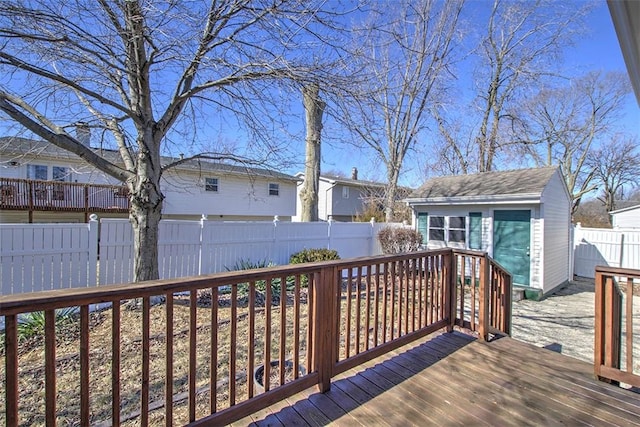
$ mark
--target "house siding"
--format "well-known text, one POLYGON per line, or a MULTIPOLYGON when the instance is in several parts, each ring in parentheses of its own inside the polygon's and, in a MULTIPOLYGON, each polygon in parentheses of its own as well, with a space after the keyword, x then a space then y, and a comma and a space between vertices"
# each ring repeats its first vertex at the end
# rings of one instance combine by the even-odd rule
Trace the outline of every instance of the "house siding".
POLYGON ((612 221, 612 226, 615 228, 640 228, 640 206, 633 209, 630 209, 626 211, 617 213, 611 215, 612 221))
POLYGON ((571 249, 570 240, 571 227, 570 218, 570 203, 567 191, 561 176, 558 172, 552 178, 542 194, 542 215, 544 219, 543 235, 544 253, 542 258, 544 275, 543 281, 544 285, 543 291, 546 293, 567 282, 570 278, 570 253, 571 249))
POLYGON ((165 175, 162 184, 162 190, 166 198, 163 205, 163 216, 186 219, 199 219, 203 214, 213 219, 232 219, 236 220, 249 218, 262 219, 272 219, 274 215, 291 218, 295 213, 296 205, 296 184, 292 181, 282 181, 259 177, 254 177, 251 181, 235 176, 203 171, 202 174, 175 173, 165 175), (214 192, 205 190, 205 178, 218 178, 218 191, 214 192), (279 183, 279 195, 273 196, 268 194, 268 183, 279 183))

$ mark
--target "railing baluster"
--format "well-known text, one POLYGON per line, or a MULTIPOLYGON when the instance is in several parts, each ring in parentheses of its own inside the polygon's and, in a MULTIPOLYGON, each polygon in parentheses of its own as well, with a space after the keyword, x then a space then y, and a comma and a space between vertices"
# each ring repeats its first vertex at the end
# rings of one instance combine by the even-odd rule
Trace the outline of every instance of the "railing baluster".
POLYGON ((19 423, 18 400, 19 396, 18 379, 18 349, 17 326, 17 315, 7 315, 5 319, 5 380, 6 388, 5 392, 6 406, 6 423, 7 427, 17 427, 19 423))
POLYGON ((197 291, 191 290, 189 294, 189 341, 188 374, 188 407, 189 421, 191 422, 195 421, 196 415, 196 388, 197 360, 196 356, 197 346, 197 291))
MULTIPOLYGON (((300 353, 300 325, 301 327, 300 318, 300 304, 301 282, 301 278, 299 274, 294 275, 294 319, 293 317, 294 325, 293 329, 294 333, 293 354, 294 355, 293 359, 294 379, 298 379, 300 367, 299 365, 300 353)), ((251 368, 248 372, 252 372, 251 368)))
POLYGON ((627 277, 627 282, 625 298, 626 302, 626 368, 627 372, 634 373, 633 361, 634 357, 633 344, 633 339, 634 335, 633 330, 633 304, 634 300, 633 285, 633 280, 631 277, 627 277))
POLYGON ((120 425, 120 406, 121 400, 120 391, 120 372, 121 350, 120 337, 121 331, 120 324, 121 320, 120 309, 120 300, 112 301, 112 384, 112 425, 120 425))
POLYGON ((230 343, 229 366, 229 406, 234 406, 236 403, 236 379, 237 347, 237 328, 238 324, 237 313, 238 286, 235 283, 231 288, 231 302, 230 325, 230 343))
POLYGON ((360 346, 361 342, 360 338, 362 333, 361 328, 361 313, 362 309, 361 292, 361 286, 362 268, 360 265, 357 269, 357 275, 355 280, 356 294, 356 298, 355 303, 356 307, 354 311, 355 311, 355 349, 354 354, 359 354, 361 350, 360 346))
POLYGON ((374 347, 378 347, 380 328, 379 318, 380 304, 380 268, 381 264, 375 264, 375 277, 374 306, 374 347))
POLYGON ((365 350, 369 350, 370 346, 370 330, 371 324, 370 320, 371 314, 371 300, 372 276, 371 272, 372 266, 367 267, 366 283, 365 290, 366 294, 365 319, 365 350))
POLYGON ((166 308, 166 322, 165 329, 166 337, 165 344, 166 342, 165 371, 165 426, 168 427, 172 426, 173 422, 173 342, 174 344, 173 335, 174 309, 173 293, 170 292, 165 295, 166 301, 165 310, 166 308))
POLYGON ((255 281, 250 281, 248 289, 248 308, 249 326, 247 348, 248 346, 248 364, 247 373, 248 397, 251 398, 254 396, 254 387, 255 387, 253 374, 255 367, 255 281))
POLYGON ((89 374, 89 366, 90 362, 89 357, 89 308, 87 304, 80 307, 80 404, 81 408, 80 421, 82 425, 89 425, 90 412, 89 407, 90 403, 89 374))
POLYGON ((287 333, 286 322, 287 317, 286 308, 287 304, 286 283, 286 277, 280 277, 280 310, 279 353, 279 385, 283 385, 285 378, 285 369, 286 347, 286 337, 287 333))
POLYGON ((389 284, 389 263, 385 261, 384 265, 383 286, 383 324, 382 328, 383 332, 382 338, 382 342, 386 344, 388 333, 387 335, 388 323, 388 308, 389 300, 388 302, 389 284))
POLYGON ((352 283, 353 279, 352 274, 352 269, 348 268, 348 273, 346 289, 346 308, 345 331, 345 358, 350 358, 351 336, 351 330, 352 294, 352 283))
POLYGON ((149 394, 150 372, 150 298, 147 296, 142 299, 142 370, 141 393, 141 426, 148 426, 149 422, 149 394))
POLYGON ((56 399, 57 395, 56 388, 56 348, 55 325, 55 309, 45 310, 45 405, 46 407, 45 418, 47 426, 56 426, 56 399))
POLYGON ((270 391, 270 373, 271 351, 271 342, 272 338, 271 333, 271 317, 272 295, 271 293, 272 279, 266 279, 265 300, 265 324, 264 347, 264 363, 263 386, 265 391, 270 391))
MULTIPOLYGON (((210 411, 212 414, 217 412, 217 376, 218 354, 218 286, 211 287, 211 314, 210 327, 211 331, 210 364, 210 380, 209 390, 210 394, 210 411)), ((253 293, 255 293, 255 283, 252 282, 253 288, 253 293)))

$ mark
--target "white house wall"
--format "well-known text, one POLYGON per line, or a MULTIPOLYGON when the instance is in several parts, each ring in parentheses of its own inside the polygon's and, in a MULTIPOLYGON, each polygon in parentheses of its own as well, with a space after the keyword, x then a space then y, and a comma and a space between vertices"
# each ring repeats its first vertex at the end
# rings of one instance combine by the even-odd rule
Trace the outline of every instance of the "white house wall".
POLYGON ((180 175, 172 174, 165 175, 162 184, 162 191, 166 198, 163 207, 163 214, 169 216, 182 215, 182 217, 207 215, 211 219, 238 219, 238 215, 255 218, 272 218, 275 214, 285 219, 295 215, 296 203, 296 185, 294 181, 281 181, 259 177, 255 177, 251 182, 243 177, 205 172, 201 176, 181 172, 180 175), (218 178, 218 192, 205 191, 205 177, 218 178), (277 196, 269 194, 269 183, 279 183, 279 192, 277 196))
POLYGON ((556 287, 565 284, 571 277, 570 253, 572 249, 571 243, 570 203, 567 192, 561 177, 556 172, 542 194, 542 213, 543 221, 541 218, 543 232, 541 245, 544 247, 544 251, 539 258, 541 262, 540 271, 544 272, 543 284, 544 282, 544 293, 551 291, 556 287))

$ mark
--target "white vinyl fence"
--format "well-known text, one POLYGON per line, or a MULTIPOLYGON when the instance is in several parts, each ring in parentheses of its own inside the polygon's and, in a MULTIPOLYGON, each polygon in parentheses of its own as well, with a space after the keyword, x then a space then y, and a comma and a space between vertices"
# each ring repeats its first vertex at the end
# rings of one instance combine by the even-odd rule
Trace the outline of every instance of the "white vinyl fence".
POLYGON ((640 269, 640 230, 606 229, 583 228, 578 224, 574 230, 574 274, 582 277, 595 278, 595 267, 599 265, 635 269, 640 269))
MULTIPOLYGON (((376 237, 380 229, 391 224, 361 223, 335 223, 251 222, 184 221, 162 220, 159 231, 159 276, 163 279, 213 273, 232 269, 241 260, 253 262, 271 262, 278 265, 288 264, 290 255, 303 249, 319 248, 336 249, 341 258, 377 255, 382 252, 376 237)), ((100 237, 98 246, 98 223, 95 217, 87 224, 0 224, 0 276, 2 280, 0 295, 66 288, 123 283, 131 282, 133 275, 133 235, 129 220, 105 219, 100 220, 100 237)))

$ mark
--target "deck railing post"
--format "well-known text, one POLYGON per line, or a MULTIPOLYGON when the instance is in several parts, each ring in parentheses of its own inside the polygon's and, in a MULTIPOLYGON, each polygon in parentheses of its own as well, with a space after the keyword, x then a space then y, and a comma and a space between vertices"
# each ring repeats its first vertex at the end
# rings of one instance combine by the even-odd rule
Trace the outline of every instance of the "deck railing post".
POLYGON ((490 264, 488 256, 485 254, 480 260, 480 273, 479 296, 479 311, 478 315, 479 327, 478 325, 479 335, 481 340, 487 341, 489 337, 489 318, 490 314, 489 310, 490 282, 490 264))
POLYGON ((313 369, 317 371, 319 376, 318 381, 318 388, 320 392, 324 392, 329 391, 331 384, 331 380, 334 362, 337 358, 337 333, 335 308, 337 299, 337 267, 327 266, 322 269, 320 273, 316 276, 319 280, 314 280, 313 317, 314 320, 312 337, 313 341, 313 369))
POLYGON ((452 332, 456 321, 456 308, 457 306, 456 301, 457 296, 456 293, 457 289, 456 278, 457 267, 456 262, 456 256, 452 249, 451 251, 443 255, 443 265, 444 269, 443 273, 445 282, 445 299, 444 304, 447 311, 446 316, 448 320, 447 325, 447 332, 452 332))
POLYGON ((595 323, 594 327, 595 331, 594 352, 594 374, 596 378, 600 379, 601 368, 604 361, 604 354, 603 350, 604 334, 603 318, 604 312, 604 290, 603 273, 596 271, 595 280, 595 323))

